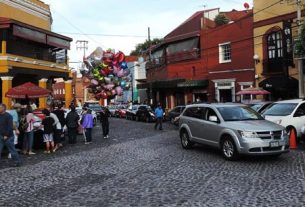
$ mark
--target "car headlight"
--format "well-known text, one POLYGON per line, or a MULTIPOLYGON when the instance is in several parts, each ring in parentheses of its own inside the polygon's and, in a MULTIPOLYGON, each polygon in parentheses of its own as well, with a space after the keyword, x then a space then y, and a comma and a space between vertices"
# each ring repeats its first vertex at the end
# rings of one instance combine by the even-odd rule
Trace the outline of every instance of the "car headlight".
POLYGON ((282 122, 281 118, 280 120, 276 121, 276 123, 280 125, 282 122))
POLYGON ((240 134, 242 138, 259 138, 259 137, 256 132, 246 131, 239 131, 240 134))
POLYGON ((153 116, 155 115, 151 112, 148 113, 152 116, 153 116))

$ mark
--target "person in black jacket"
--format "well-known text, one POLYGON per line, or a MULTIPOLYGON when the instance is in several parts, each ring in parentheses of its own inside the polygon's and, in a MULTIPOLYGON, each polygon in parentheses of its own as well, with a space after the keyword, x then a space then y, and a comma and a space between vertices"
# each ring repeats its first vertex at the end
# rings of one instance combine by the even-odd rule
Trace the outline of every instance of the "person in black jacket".
POLYGON ((100 121, 102 125, 103 133, 103 135, 105 139, 110 138, 108 137, 109 131, 109 122, 108 117, 110 116, 110 112, 106 107, 102 107, 102 109, 100 113, 100 121))
POLYGON ((77 129, 79 125, 79 116, 76 111, 74 106, 71 106, 71 111, 67 114, 66 121, 66 125, 68 129, 68 133, 69 141, 68 139, 69 144, 76 144, 77 130, 77 129))
POLYGON ((66 125, 65 113, 63 109, 62 110, 62 105, 59 105, 57 108, 56 106, 53 112, 57 117, 58 118, 62 128, 59 137, 60 135, 60 141, 59 146, 62 147, 64 142, 65 142, 64 129, 65 123, 66 125))
POLYGON ((14 127, 13 124, 13 120, 12 116, 8 113, 6 111, 6 105, 1 103, 0 106, 0 159, 1 157, 2 150, 5 144, 5 146, 6 146, 11 154, 11 155, 15 162, 13 166, 19 166, 21 165, 21 161, 17 152, 15 148, 14 141, 14 136, 13 131, 14 127))

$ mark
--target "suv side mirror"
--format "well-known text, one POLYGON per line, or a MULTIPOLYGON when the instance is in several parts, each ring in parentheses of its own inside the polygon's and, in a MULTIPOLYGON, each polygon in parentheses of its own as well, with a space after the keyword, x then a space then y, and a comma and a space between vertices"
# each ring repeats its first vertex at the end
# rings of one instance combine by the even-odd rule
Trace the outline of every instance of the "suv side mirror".
POLYGON ((209 121, 214 122, 218 122, 218 120, 217 116, 209 116, 209 121))

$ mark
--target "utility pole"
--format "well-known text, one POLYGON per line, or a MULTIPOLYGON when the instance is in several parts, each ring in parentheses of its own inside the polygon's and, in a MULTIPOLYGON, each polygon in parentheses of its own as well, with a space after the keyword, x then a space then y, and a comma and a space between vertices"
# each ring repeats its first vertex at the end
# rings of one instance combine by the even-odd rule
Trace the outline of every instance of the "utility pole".
POLYGON ((84 40, 77 40, 76 43, 76 49, 78 50, 79 49, 84 51, 83 58, 87 57, 85 55, 87 49, 88 51, 88 41, 84 40))
MULTIPOLYGON (((299 57, 297 60, 298 69, 299 75, 299 98, 304 98, 304 82, 303 65, 303 57, 299 57)), ((296 0, 297 6, 297 18, 298 34, 299 42, 301 37, 301 33, 302 25, 301 20, 302 0, 296 0)))
MULTIPOLYGON (((150 32, 150 27, 148 27, 148 35, 149 49, 149 62, 151 62, 151 47, 150 32)), ((152 106, 153 102, 153 98, 152 83, 152 79, 149 84, 150 92, 149 91, 150 98, 149 96, 150 100, 150 103, 152 106)))

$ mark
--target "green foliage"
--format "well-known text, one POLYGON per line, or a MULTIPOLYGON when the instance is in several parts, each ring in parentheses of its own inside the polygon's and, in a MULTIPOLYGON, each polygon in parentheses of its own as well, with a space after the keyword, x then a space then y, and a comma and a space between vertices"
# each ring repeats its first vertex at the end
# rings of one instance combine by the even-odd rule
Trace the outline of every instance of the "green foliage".
POLYGON ((300 57, 305 57, 305 27, 303 26, 301 30, 301 34, 299 39, 296 42, 295 40, 294 48, 294 52, 295 56, 300 57))
POLYGON ((156 45, 162 42, 163 40, 164 39, 155 38, 154 39, 149 41, 150 40, 146 40, 144 43, 141 43, 137 44, 135 50, 132 50, 130 54, 132 56, 139 56, 146 52, 147 52, 147 51, 151 45, 156 45))
POLYGON ((223 14, 218 14, 215 18, 214 20, 217 26, 219 26, 224 25, 229 23, 227 22, 231 21, 223 14))

